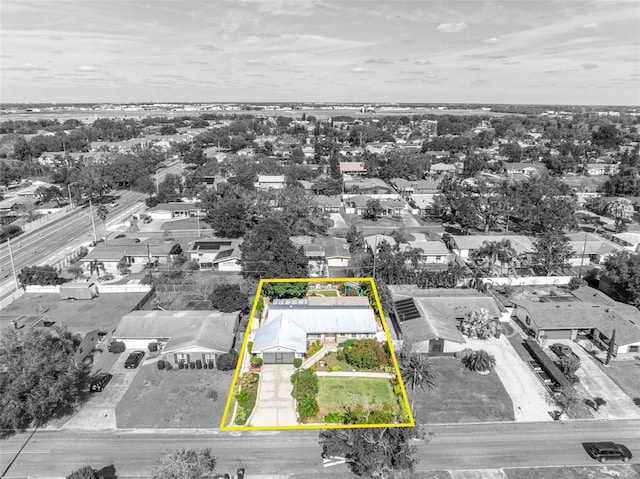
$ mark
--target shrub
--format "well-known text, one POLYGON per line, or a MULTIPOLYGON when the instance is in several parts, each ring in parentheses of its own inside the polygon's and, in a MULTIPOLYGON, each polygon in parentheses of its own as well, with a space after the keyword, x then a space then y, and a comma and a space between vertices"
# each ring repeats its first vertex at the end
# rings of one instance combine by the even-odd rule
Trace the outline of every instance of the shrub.
POLYGON ((202 361, 199 359, 197 359, 195 365, 196 363, 196 368, 198 369, 202 369, 202 361))
POLYGON ((66 476, 66 479, 98 479, 103 476, 100 476, 98 471, 94 469, 89 466, 85 466, 77 470, 66 476))
POLYGON ((374 339, 367 338, 356 341, 354 345, 345 351, 345 360, 351 365, 359 369, 374 369, 388 362, 388 357, 381 344, 374 339))
POLYGON ((148 344, 148 348, 149 352, 155 352, 158 350, 158 346, 157 342, 152 342, 148 344))
POLYGON ((345 419, 345 414, 340 412, 334 412, 323 416, 322 421, 326 423, 344 423, 345 419))
POLYGON ((210 360, 208 361, 209 369, 214 369, 214 362, 213 360, 210 360))
POLYGON ((293 386, 292 395, 294 398, 299 399, 306 394, 314 396, 318 393, 319 388, 318 383, 318 379, 314 371, 310 369, 298 369, 291 375, 291 382, 293 386))
POLYGON ((251 398, 251 394, 246 390, 245 389, 238 391, 235 395, 235 399, 236 399, 238 403, 242 405, 247 403, 251 398))
POLYGON ((344 361, 345 358, 344 355, 340 354, 339 353, 336 357, 337 360, 340 361, 344 361))
POLYGON ((126 350, 126 346, 124 342, 120 341, 111 341, 113 342, 109 343, 108 350, 111 352, 115 354, 119 354, 125 351, 126 350))
POLYGON ((454 353, 454 357, 461 360, 462 362, 468 356, 473 353, 473 350, 469 348, 465 348, 464 350, 458 351, 454 353))
POLYGON ((293 364, 295 368, 300 368, 300 367, 302 364, 302 359, 300 358, 294 358, 293 364))
POLYGON ((238 359, 238 353, 232 348, 228 353, 218 356, 217 361, 217 368, 222 371, 232 370, 236 368, 237 363, 238 359))
POLYGON ((207 396, 208 398, 214 402, 218 400, 219 395, 217 391, 212 389, 208 391, 207 396))
POLYGON ((250 341, 247 344, 247 350, 249 354, 251 354, 253 343, 254 342, 250 341))
POLYGON ((195 362, 191 361, 189 364, 190 369, 195 369, 195 362))
POLYGON ((298 403, 297 410, 302 419, 304 420, 315 417, 319 413, 319 408, 316 400, 314 395, 308 393, 303 395, 299 398, 298 403))
POLYGON ((236 424, 240 425, 244 425, 246 421, 247 417, 247 413, 245 409, 241 406, 238 405, 236 412, 235 420, 236 424))
POLYGON ((205 369, 207 369, 208 365, 207 366, 207 362, 206 360, 202 363, 202 367, 205 369))
POLYGON ((586 285, 587 283, 586 281, 578 277, 572 277, 569 281, 567 286, 570 291, 576 290, 582 286, 586 285))
POLYGON ((341 367, 339 365, 335 365, 330 368, 331 373, 332 372, 337 372, 341 370, 341 367))
POLYGON ((173 368, 173 366, 171 362, 167 361, 165 361, 165 369, 168 370, 172 370, 173 368))
POLYGON ((211 301, 214 308, 223 312, 229 313, 237 311, 246 311, 248 307, 247 295, 243 291, 241 286, 237 284, 219 284, 214 289, 211 296, 211 301))
POLYGON ((157 367, 160 371, 161 370, 165 369, 165 361, 161 359, 157 363, 157 367))
POLYGON ((185 363, 182 361, 181 360, 178 364, 178 368, 180 369, 184 369, 185 363))
POLYGON ((495 357, 491 354, 484 350, 477 350, 465 357, 462 361, 470 370, 478 372, 489 372, 495 367, 496 361, 495 357))

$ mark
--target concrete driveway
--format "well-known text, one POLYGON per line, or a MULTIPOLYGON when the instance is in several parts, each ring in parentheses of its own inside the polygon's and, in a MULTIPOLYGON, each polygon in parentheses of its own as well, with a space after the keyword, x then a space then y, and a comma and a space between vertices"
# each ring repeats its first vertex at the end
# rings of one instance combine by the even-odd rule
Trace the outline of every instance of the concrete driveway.
MULTIPOLYGON (((598 361, 576 343, 572 341, 565 341, 561 340, 556 342, 569 345, 576 354, 580 357, 581 366, 575 374, 580 378, 579 387, 585 391, 587 399, 595 397, 602 397, 608 402, 596 412, 592 412, 597 419, 635 419, 640 418, 640 409, 635 405, 630 397, 604 372, 600 368, 594 361, 598 361)), ((553 353, 548 354, 553 358, 553 353)))
POLYGON ((333 225, 332 228, 347 228, 347 225, 344 219, 340 213, 330 213, 329 215, 329 219, 333 221, 333 225))
POLYGON ((402 211, 402 216, 404 224, 407 227, 420 227, 422 226, 418 221, 409 211, 405 210, 402 211))
POLYGON ((262 366, 257 396, 256 404, 251 416, 247 422, 248 425, 255 426, 287 426, 298 425, 295 407, 295 401, 291 394, 292 390, 290 378, 295 370, 294 365, 284 364, 267 364, 262 366))
POLYGON ((118 404, 128 389, 131 383, 142 366, 145 362, 144 360, 136 369, 124 369, 124 363, 130 351, 125 351, 118 358, 109 371, 114 376, 102 392, 92 393, 89 399, 72 418, 61 427, 64 429, 116 429, 116 420, 115 409, 118 404))
POLYGON ((511 399, 513 404, 515 421, 553 421, 552 415, 553 407, 547 403, 547 397, 546 390, 527 365, 523 362, 505 336, 503 334, 499 339, 493 338, 486 340, 480 340, 466 339, 467 346, 475 350, 483 349, 494 355, 496 359, 495 371, 498 375, 511 399))

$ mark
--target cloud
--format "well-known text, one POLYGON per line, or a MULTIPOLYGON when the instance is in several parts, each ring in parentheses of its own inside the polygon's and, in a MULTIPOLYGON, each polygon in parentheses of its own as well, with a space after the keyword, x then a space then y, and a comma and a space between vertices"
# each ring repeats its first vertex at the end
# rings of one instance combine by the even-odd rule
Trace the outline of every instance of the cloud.
POLYGON ((3 70, 12 71, 45 71, 49 69, 45 67, 40 67, 28 62, 22 66, 14 67, 7 67, 3 68, 3 70))
POLYGON ((598 22, 589 22, 591 23, 584 24, 583 23, 582 28, 587 29, 591 29, 596 28, 600 25, 599 24, 598 22))
POLYGON ((428 60, 417 60, 413 62, 414 64, 423 65, 428 65, 434 63, 428 60))
POLYGON ((202 50, 209 51, 217 51, 221 50, 219 48, 214 46, 215 45, 207 44, 198 44, 197 47, 198 48, 202 50))
POLYGON ((469 65, 464 67, 464 70, 471 71, 478 71, 480 70, 480 66, 478 65, 469 65))
POLYGON ((245 65, 250 66, 260 66, 264 65, 275 64, 274 63, 268 60, 263 60, 249 59, 244 62, 245 65))
POLYGON ((492 37, 485 40, 484 43, 489 44, 497 44, 501 42, 502 41, 498 38, 496 37, 492 37))
POLYGON ((448 33, 455 33, 459 32, 467 27, 466 23, 462 22, 458 22, 460 23, 442 23, 438 25, 437 30, 440 31, 448 33))
POLYGON ((363 73, 368 71, 362 67, 358 66, 356 67, 355 67, 348 71, 351 73, 363 73))
POLYGON ((594 63, 588 62, 586 63, 582 63, 580 66, 584 69, 586 70, 595 69, 599 67, 599 65, 594 63))
POLYGON ((102 70, 98 67, 93 65, 83 65, 76 68, 76 71, 83 72, 98 72, 102 70))
POLYGON ((370 59, 365 62, 365 63, 372 64, 393 64, 393 61, 387 59, 381 58, 373 58, 375 59, 370 59))

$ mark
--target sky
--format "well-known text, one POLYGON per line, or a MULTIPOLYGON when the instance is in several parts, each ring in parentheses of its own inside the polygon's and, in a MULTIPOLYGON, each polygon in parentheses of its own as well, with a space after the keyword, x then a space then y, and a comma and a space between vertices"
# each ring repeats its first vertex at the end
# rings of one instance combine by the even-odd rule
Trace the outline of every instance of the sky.
POLYGON ((0 5, 0 102, 25 102, 385 102, 640 105, 640 1, 513 0, 490 2, 477 1, 327 0, 211 0, 207 1, 71 0, 1 0, 0 5))

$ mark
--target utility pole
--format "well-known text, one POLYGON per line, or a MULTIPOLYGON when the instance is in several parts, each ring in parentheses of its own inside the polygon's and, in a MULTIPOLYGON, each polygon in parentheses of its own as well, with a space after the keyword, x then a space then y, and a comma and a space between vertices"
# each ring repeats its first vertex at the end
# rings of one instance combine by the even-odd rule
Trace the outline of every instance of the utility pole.
POLYGON ((15 289, 16 287, 16 293, 19 289, 19 285, 15 269, 14 261, 12 253, 10 238, 7 238, 8 247, 10 260, 14 279, 15 289))
POLYGON ((97 238, 95 225, 91 198, 89 200, 90 210, 90 214, 92 225, 93 234, 94 238, 94 244, 97 244, 97 238))
POLYGON ((584 261, 584 257, 586 249, 587 233, 585 232, 581 258, 581 262, 579 270, 579 278, 582 278, 582 269, 584 261))

